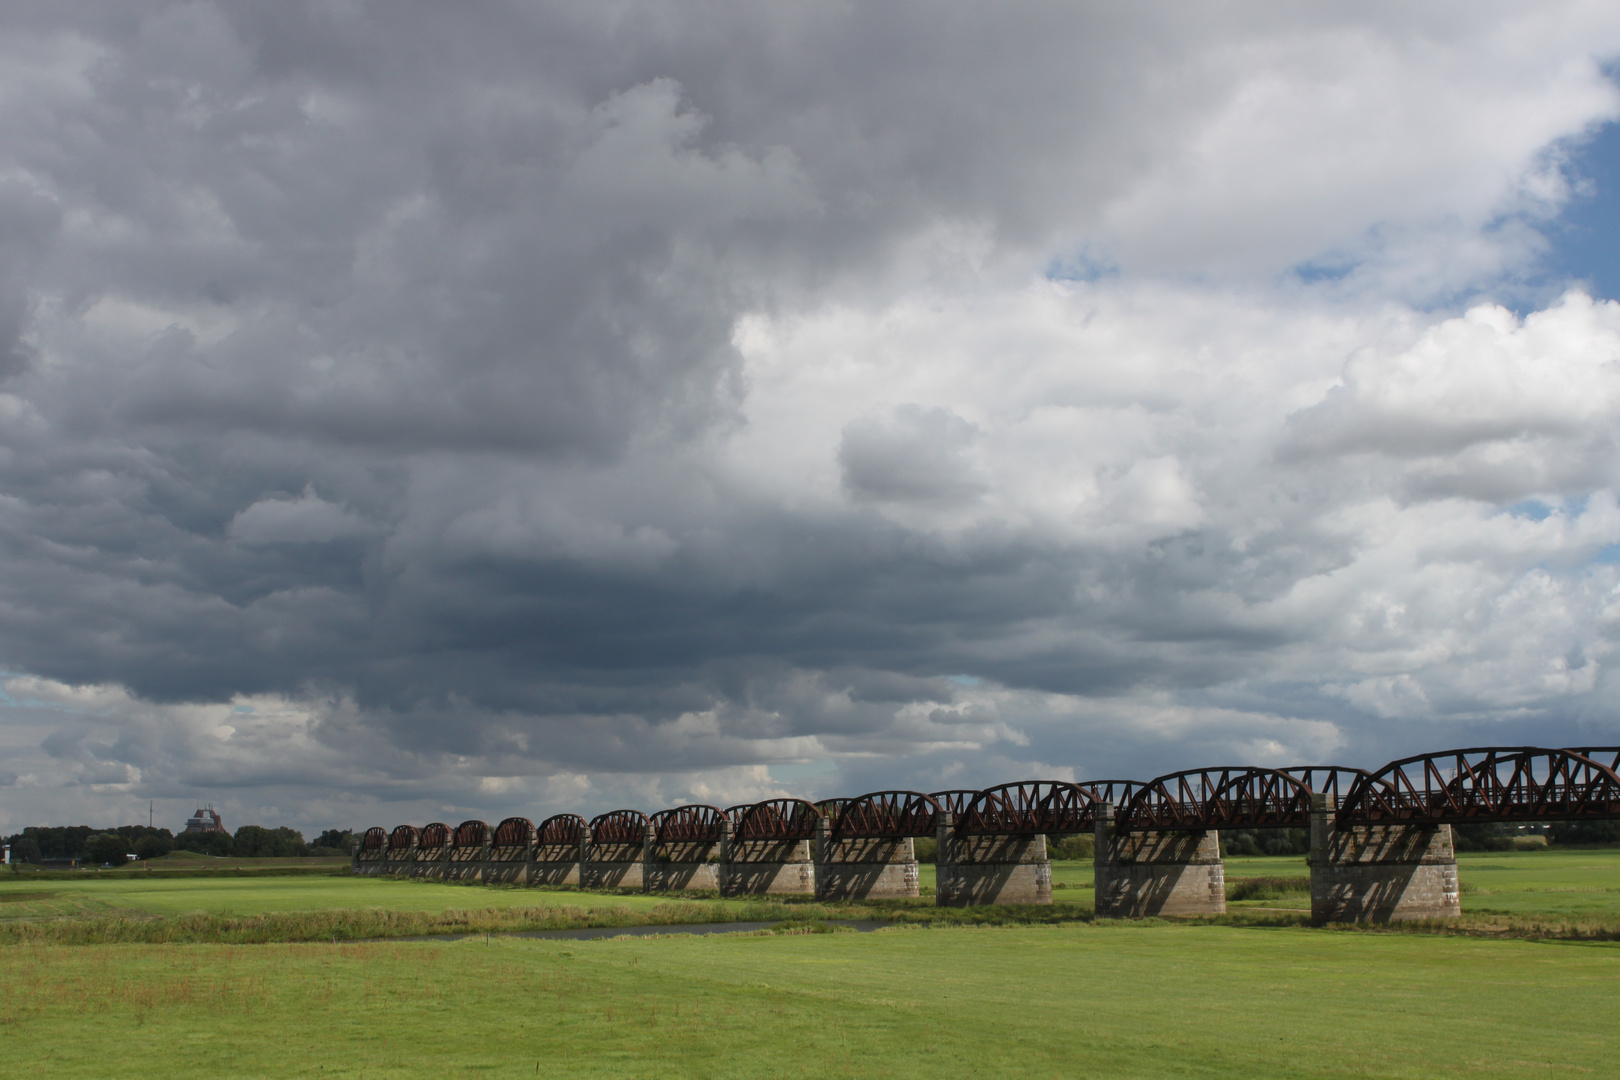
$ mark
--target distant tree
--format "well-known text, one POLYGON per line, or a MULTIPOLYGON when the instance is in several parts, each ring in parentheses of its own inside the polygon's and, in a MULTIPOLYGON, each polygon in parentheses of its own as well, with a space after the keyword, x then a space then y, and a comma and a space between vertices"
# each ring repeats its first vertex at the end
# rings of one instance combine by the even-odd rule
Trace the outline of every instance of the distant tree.
POLYGON ((38 863, 43 857, 39 846, 35 839, 25 834, 14 834, 6 839, 12 849, 12 857, 14 862, 25 862, 38 863))
POLYGON ((167 830, 163 830, 164 835, 148 835, 138 838, 135 842, 133 850, 141 859, 153 859, 162 857, 174 849, 174 840, 172 835, 167 835, 167 830))
POLYGON ((86 842, 83 857, 86 861, 98 865, 121 865, 126 862, 130 846, 126 838, 115 833, 108 832, 94 835, 86 842))
POLYGON ((1066 836, 1048 836, 1048 854, 1050 859, 1059 860, 1091 860, 1095 853, 1095 841, 1092 835, 1079 834, 1066 836))
POLYGON ((183 832, 175 838, 175 849, 196 852, 209 855, 228 857, 235 854, 233 839, 230 834, 221 832, 187 833, 183 832))
POLYGON ((286 827, 267 829, 259 826, 247 825, 238 829, 235 835, 232 855, 242 858, 283 858, 304 856, 307 852, 307 846, 301 833, 286 827))
POLYGON ((1620 843, 1620 821, 1560 821, 1552 824, 1548 831, 1549 844, 1561 845, 1582 844, 1609 844, 1620 843))
POLYGON ((350 830, 329 829, 322 832, 309 845, 312 853, 332 853, 344 855, 348 855, 355 837, 354 831, 350 830))
POLYGON ((84 858, 86 845, 90 837, 104 831, 87 826, 55 827, 41 827, 31 826, 23 829, 23 835, 34 841, 38 848, 40 859, 84 858))

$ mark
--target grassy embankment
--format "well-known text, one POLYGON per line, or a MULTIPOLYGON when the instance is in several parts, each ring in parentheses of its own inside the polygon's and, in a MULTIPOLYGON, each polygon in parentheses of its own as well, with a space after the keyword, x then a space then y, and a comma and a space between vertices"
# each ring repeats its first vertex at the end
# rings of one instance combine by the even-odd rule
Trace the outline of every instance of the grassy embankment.
POLYGON ((1620 993, 1620 946, 1198 925, 1077 923, 1066 926, 707 938, 673 937, 574 942, 503 939, 415 944, 220 946, 12 947, 0 972, 0 1031, 6 1032, 6 1065, 18 1075, 182 1078, 228 1076, 419 1077, 1051 1077, 1055 1076, 1338 1077, 1522 1076, 1545 1071, 1602 1076, 1610 1070, 1620 993))
POLYGON ((136 1077, 245 1076, 684 1076, 1041 1077, 1095 1072, 1123 1076, 1518 1076, 1542 1070, 1606 1075, 1620 1003, 1620 945, 1600 941, 1492 940, 1486 936, 1517 927, 1531 938, 1570 930, 1620 939, 1620 850, 1464 855, 1465 937, 1408 926, 1400 933, 1308 929, 1300 859, 1229 859, 1229 892, 1263 881, 1260 898, 1235 903, 1224 925, 1090 922, 1089 866, 1059 863, 1060 903, 1048 909, 940 912, 928 903, 846 906, 711 901, 339 877, 240 879, 83 875, 68 881, 0 878, 1 939, 0 1015, 8 1068, 19 1075, 136 1077), (552 926, 662 924, 699 919, 785 919, 782 929, 827 929, 804 920, 861 914, 914 922, 872 934, 773 934, 716 938, 665 937, 569 942, 479 938, 458 942, 344 942, 346 937, 552 926), (949 921, 1055 919, 1055 926, 947 927, 949 921), (175 944, 184 941, 263 941, 299 937, 322 944, 175 944))

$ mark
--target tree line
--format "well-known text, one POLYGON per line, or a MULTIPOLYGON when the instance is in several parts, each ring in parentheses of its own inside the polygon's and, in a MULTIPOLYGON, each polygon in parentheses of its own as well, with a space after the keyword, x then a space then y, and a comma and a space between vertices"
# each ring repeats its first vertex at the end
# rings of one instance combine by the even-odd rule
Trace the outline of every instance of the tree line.
POLYGON ((223 832, 174 834, 167 829, 130 825, 103 829, 87 826, 42 827, 34 825, 6 838, 11 847, 13 861, 34 863, 58 859, 78 859, 94 865, 123 864, 131 853, 140 859, 160 858, 176 850, 215 856, 240 858, 348 856, 354 836, 352 830, 327 830, 308 843, 302 833, 287 827, 267 828, 255 825, 243 825, 233 834, 223 832))

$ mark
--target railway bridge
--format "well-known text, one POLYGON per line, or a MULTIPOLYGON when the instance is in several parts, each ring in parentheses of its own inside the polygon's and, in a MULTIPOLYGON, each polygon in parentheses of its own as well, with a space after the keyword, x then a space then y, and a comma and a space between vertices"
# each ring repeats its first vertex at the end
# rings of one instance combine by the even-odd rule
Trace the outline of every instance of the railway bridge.
POLYGON ((564 813, 535 824, 512 816, 492 829, 482 821, 369 829, 354 849, 354 872, 537 885, 716 891, 724 895, 804 894, 827 900, 920 896, 916 838, 935 839, 938 905, 1051 903, 1052 889, 1048 836, 1094 835, 1096 913, 1105 918, 1224 913, 1225 889, 1220 830, 1309 829, 1312 918, 1315 923, 1446 917, 1461 913, 1452 825, 1620 818, 1620 748, 1485 747, 1416 755, 1371 771, 1339 766, 1203 768, 1172 773, 1147 781, 1030 781, 929 793, 893 790, 819 801, 777 799, 725 808, 691 804, 651 814, 619 809, 590 820, 564 813))

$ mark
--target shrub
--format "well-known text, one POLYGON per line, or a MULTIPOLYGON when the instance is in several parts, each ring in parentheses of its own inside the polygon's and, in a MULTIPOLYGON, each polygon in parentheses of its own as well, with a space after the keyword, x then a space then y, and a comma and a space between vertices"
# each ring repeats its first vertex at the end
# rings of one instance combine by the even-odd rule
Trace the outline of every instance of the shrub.
POLYGON ((228 857, 235 854, 233 839, 229 834, 221 832, 210 832, 206 833, 181 833, 175 840, 176 849, 217 856, 228 857))
POLYGON ((100 833, 91 837, 86 844, 83 856, 86 861, 98 865, 120 865, 126 862, 130 846, 127 839, 115 833, 100 833))
POLYGON ((143 860, 161 858, 174 849, 174 841, 171 835, 149 835, 140 838, 135 843, 133 850, 136 855, 143 860))
POLYGON ((1048 836, 1048 857, 1054 860, 1093 860, 1095 852, 1095 836, 1085 834, 1064 836, 1048 836))
POLYGON ((1548 831, 1548 843, 1561 845, 1576 844, 1611 844, 1620 843, 1620 821, 1560 821, 1552 824, 1548 831))

